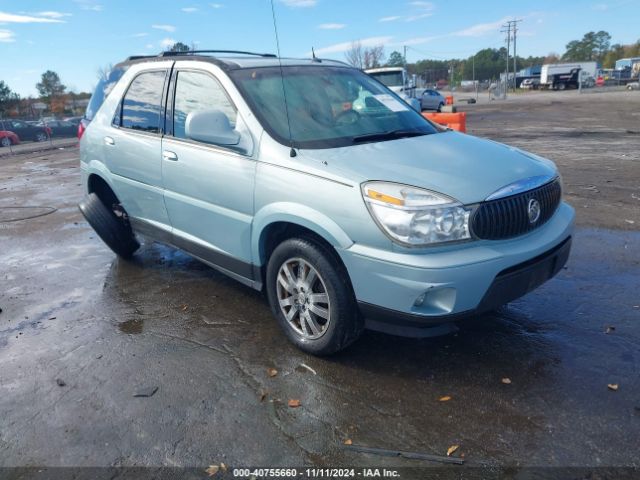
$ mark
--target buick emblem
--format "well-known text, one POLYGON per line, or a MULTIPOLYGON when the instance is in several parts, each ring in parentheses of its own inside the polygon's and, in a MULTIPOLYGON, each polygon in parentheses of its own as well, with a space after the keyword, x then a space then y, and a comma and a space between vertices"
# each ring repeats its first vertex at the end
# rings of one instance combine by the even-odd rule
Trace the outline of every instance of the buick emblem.
POLYGON ((531 198, 528 203, 527 213, 530 224, 535 224, 539 220, 541 213, 541 209, 539 201, 535 198, 531 198))

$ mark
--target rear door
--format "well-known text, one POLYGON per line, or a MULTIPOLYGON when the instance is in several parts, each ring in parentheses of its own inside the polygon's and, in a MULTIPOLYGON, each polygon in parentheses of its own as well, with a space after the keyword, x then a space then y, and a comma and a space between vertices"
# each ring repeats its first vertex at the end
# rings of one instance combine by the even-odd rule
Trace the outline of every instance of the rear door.
POLYGON ((212 71, 194 68, 189 62, 178 62, 172 76, 173 100, 167 109, 167 132, 162 141, 162 167, 165 203, 173 229, 174 243, 201 258, 246 278, 252 277, 250 239, 253 214, 254 179, 256 163, 253 157, 253 140, 228 93, 212 71), (239 147, 229 147, 187 139, 185 128, 187 117, 193 112, 213 109, 222 111, 242 137, 239 147))
POLYGON ((113 179, 116 193, 132 219, 144 221, 165 230, 170 230, 170 224, 164 204, 162 189, 161 137, 163 129, 163 112, 170 69, 166 67, 157 67, 139 73, 133 78, 121 100, 112 122, 112 128, 108 129, 103 139, 104 157, 113 179))

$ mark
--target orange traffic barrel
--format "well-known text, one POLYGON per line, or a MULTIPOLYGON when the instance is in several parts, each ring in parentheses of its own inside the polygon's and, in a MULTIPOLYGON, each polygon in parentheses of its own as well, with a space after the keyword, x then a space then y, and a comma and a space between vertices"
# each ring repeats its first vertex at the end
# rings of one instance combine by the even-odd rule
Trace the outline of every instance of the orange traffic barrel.
POLYGON ((457 131, 461 132, 466 133, 466 112, 462 112, 458 113, 421 113, 424 117, 434 122, 457 131))
POLYGON ((445 97, 446 106, 447 105, 453 105, 454 101, 454 97, 451 95, 449 95, 445 97))

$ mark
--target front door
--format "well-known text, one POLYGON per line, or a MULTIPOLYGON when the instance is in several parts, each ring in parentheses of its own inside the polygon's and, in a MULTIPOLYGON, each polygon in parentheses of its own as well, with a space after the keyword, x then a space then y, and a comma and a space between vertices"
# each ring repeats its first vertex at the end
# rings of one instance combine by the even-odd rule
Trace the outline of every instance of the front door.
POLYGON ((162 141, 162 169, 165 202, 173 230, 174 244, 201 258, 249 279, 252 275, 251 266, 251 245, 250 240, 253 209, 255 162, 251 156, 253 150, 251 137, 235 107, 222 86, 211 73, 202 70, 182 69, 174 70, 174 101, 167 110, 167 133, 162 141), (230 123, 241 135, 243 147, 226 147, 187 138, 186 123, 190 114, 201 110, 218 110, 226 114, 230 123))

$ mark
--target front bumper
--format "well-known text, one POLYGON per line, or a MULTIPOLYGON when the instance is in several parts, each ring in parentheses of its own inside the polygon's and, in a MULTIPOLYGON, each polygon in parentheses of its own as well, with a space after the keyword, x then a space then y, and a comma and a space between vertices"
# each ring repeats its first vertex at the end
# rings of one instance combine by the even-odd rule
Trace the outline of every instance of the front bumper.
POLYGON ((572 207, 562 202, 555 214, 545 225, 530 233, 510 240, 473 242, 426 253, 378 250, 356 245, 339 253, 349 273, 359 305, 369 328, 407 336, 429 336, 424 329, 487 311, 509 302, 529 292, 554 276, 565 264, 569 254, 575 213, 572 207))

